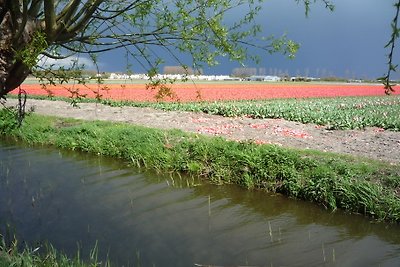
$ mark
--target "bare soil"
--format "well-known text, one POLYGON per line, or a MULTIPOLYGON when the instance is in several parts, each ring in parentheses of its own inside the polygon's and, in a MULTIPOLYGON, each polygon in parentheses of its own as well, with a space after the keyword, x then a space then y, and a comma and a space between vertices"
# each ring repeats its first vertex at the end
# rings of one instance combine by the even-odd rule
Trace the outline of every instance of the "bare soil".
MULTIPOLYGON (((250 140, 260 144, 267 143, 287 147, 302 149, 308 149, 360 156, 396 164, 400 164, 400 132, 387 131, 377 128, 369 128, 362 130, 329 130, 325 127, 312 124, 303 124, 280 119, 253 119, 245 117, 228 118, 200 113, 155 110, 151 108, 113 107, 92 103, 80 103, 78 108, 72 106, 68 103, 60 101, 35 100, 29 99, 26 108, 40 114, 74 118, 86 120, 102 120, 124 122, 153 128, 170 129, 179 129, 184 131, 208 135, 219 136, 232 140, 250 140)), ((12 106, 17 104, 16 99, 8 99, 7 105, 12 106)))

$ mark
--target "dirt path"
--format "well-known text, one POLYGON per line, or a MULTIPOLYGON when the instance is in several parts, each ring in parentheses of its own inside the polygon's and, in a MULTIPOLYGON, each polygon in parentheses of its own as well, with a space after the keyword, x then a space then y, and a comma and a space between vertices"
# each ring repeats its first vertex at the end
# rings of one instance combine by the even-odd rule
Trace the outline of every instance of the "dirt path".
MULTIPOLYGON (((79 108, 74 108, 68 103, 60 101, 33 100, 29 99, 27 103, 27 111, 31 108, 38 114, 50 115, 88 120, 106 120, 130 123, 154 128, 171 129, 180 129, 185 131, 217 136, 222 136, 229 139, 238 140, 252 140, 257 143, 275 144, 281 146, 305 149, 313 149, 323 151, 357 155, 398 164, 400 163, 400 132, 385 131, 377 128, 370 128, 363 130, 327 130, 326 128, 311 124, 304 124, 278 119, 253 119, 244 117, 234 118, 228 118, 200 113, 170 111, 166 112, 149 108, 119 107, 113 107, 91 103, 85 103, 79 104, 79 108)), ((7 105, 16 105, 16 99, 8 99, 7 105)))

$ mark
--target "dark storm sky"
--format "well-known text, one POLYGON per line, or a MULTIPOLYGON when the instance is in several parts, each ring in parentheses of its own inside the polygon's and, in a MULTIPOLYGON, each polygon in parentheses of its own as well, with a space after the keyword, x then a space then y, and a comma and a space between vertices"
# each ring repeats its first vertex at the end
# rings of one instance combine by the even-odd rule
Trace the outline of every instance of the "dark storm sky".
MULTIPOLYGON (((350 78, 374 78, 382 76, 386 70, 386 66, 388 49, 383 49, 390 36, 390 23, 395 13, 393 6, 395 0, 333 0, 335 11, 331 12, 321 3, 314 4, 308 17, 305 17, 305 10, 303 6, 296 4, 294 0, 266 0, 263 5, 263 9, 257 19, 258 23, 262 25, 266 36, 273 34, 278 37, 284 33, 289 37, 302 45, 294 61, 290 60, 281 55, 263 55, 261 65, 249 64, 249 67, 265 68, 267 74, 272 74, 279 71, 287 72, 291 75, 298 75, 321 76, 332 75, 350 78)), ((100 56, 101 67, 102 71, 124 71, 126 63, 122 55, 115 52, 100 56)), ((235 67, 240 67, 237 63, 226 60, 220 60, 221 65, 211 68, 205 69, 205 74, 230 74, 235 67)), ((396 49, 395 61, 400 64, 400 49, 396 49)), ((133 61, 133 72, 143 72, 133 61)), ((177 65, 173 62, 167 62, 167 65, 177 65)), ((393 77, 398 78, 400 74, 396 73, 393 77)), ((236 10, 236 14, 240 15, 240 10, 236 10)), ((251 51, 256 54, 261 51, 251 51)))

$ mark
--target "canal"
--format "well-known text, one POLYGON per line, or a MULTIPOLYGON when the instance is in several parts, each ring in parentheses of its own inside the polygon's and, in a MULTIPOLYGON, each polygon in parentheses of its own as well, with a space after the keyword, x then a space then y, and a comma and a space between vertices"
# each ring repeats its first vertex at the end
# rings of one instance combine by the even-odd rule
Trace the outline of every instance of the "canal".
POLYGON ((400 226, 373 222, 361 216, 351 215, 338 211, 333 213, 313 204, 263 192, 245 190, 236 186, 216 186, 190 178, 167 174, 159 174, 129 167, 126 163, 113 159, 75 152, 42 147, 29 147, 18 143, 0 140, 0 233, 4 236, 16 235, 19 242, 25 242, 32 247, 38 247, 47 242, 72 257, 79 251, 84 258, 94 247, 98 247, 99 257, 103 259, 108 258, 116 266, 186 266, 205 265, 228 266, 400 266, 400 226))

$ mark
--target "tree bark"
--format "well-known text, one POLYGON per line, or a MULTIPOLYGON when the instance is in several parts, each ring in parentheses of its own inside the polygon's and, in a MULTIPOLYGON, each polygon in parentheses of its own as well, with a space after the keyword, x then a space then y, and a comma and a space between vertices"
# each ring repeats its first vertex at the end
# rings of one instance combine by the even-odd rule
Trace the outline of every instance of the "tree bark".
POLYGON ((25 65, 23 61, 19 59, 17 59, 15 51, 19 50, 27 45, 32 41, 32 37, 35 31, 39 29, 39 25, 32 20, 28 20, 26 24, 22 27, 19 25, 13 25, 13 21, 19 21, 20 25, 23 20, 21 18, 13 19, 11 13, 4 4, 1 5, 2 1, 0 0, 1 9, 0 10, 0 98, 4 98, 6 94, 18 87, 26 78, 30 73, 29 67, 25 65), (18 29, 22 29, 22 34, 18 33, 18 29), (18 37, 18 40, 14 40, 18 37))

